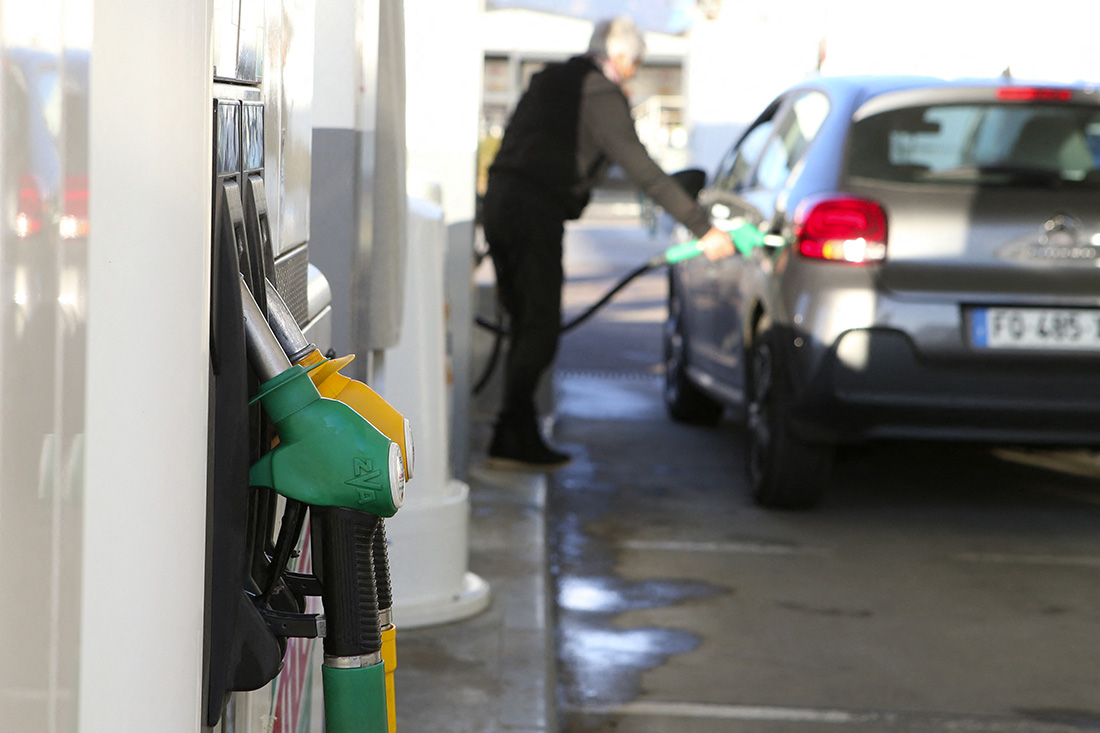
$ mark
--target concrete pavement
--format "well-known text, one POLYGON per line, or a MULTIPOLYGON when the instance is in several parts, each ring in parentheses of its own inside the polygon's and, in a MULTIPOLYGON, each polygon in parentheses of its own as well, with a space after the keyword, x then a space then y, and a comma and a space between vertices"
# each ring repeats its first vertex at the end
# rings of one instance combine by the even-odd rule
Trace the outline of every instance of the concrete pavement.
POLYGON ((469 477, 471 503, 469 569, 490 583, 490 608, 472 619, 424 629, 399 630, 396 685, 398 729, 406 733, 549 733, 558 730, 556 722, 552 603, 549 589, 544 516, 547 482, 544 474, 494 471, 483 467, 483 450, 473 454, 469 477))

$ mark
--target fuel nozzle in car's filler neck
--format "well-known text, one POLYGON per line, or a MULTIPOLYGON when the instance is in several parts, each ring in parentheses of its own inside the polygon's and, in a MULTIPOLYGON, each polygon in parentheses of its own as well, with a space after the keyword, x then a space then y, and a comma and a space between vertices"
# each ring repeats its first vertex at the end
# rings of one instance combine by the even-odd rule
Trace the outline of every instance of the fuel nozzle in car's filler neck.
POLYGON ((362 382, 340 374, 340 370, 354 359, 354 354, 334 359, 326 358, 304 335, 284 301, 271 283, 267 281, 268 324, 291 363, 305 367, 322 397, 338 400, 348 405, 400 447, 403 459, 405 480, 412 479, 415 463, 415 450, 409 421, 379 394, 362 382))
POLYGON ((348 405, 334 400, 323 399, 303 367, 292 365, 242 279, 241 293, 245 316, 246 343, 249 360, 261 381, 257 398, 274 424, 280 440, 279 444, 252 465, 249 475, 251 485, 270 487, 280 494, 313 506, 347 507, 382 517, 392 516, 403 503, 405 476, 400 448, 348 405))
MULTIPOLYGON (((742 255, 747 256, 756 248, 760 246, 782 244, 783 238, 779 235, 763 233, 760 229, 742 218, 735 218, 728 223, 731 227, 727 231, 736 248, 742 255)), ((650 261, 654 267, 680 262, 696 256, 703 252, 701 239, 694 239, 671 247, 650 261)))

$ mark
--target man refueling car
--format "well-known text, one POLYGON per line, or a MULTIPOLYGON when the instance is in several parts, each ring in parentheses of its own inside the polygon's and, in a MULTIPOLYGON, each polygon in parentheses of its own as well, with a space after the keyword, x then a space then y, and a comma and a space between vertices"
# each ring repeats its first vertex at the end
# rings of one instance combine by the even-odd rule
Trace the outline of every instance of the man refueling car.
POLYGON ((506 128, 500 150, 490 168, 488 187, 484 199, 484 231, 496 274, 499 298, 510 319, 511 340, 505 363, 503 400, 488 451, 488 464, 497 467, 556 469, 569 463, 569 456, 547 445, 538 428, 534 395, 542 375, 553 362, 561 329, 562 245, 564 222, 581 216, 591 192, 613 162, 621 167, 636 185, 699 238, 701 251, 712 260, 727 256, 735 250, 728 233, 711 225, 707 213, 651 159, 638 137, 622 85, 632 78, 640 67, 645 44, 641 32, 629 18, 621 17, 597 23, 587 53, 549 66, 534 76, 506 128))

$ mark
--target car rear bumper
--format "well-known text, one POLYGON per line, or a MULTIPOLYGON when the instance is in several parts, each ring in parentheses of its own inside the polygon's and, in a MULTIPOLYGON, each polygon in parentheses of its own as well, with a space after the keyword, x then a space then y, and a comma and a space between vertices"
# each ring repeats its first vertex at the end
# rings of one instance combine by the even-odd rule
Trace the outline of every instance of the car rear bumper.
POLYGON ((1007 359, 1004 354, 970 354, 967 359, 923 360, 904 333, 888 329, 858 329, 843 333, 832 346, 797 394, 792 412, 793 428, 801 438, 812 442, 851 443, 880 438, 953 440, 1054 445, 1100 445, 1100 357, 1007 359))

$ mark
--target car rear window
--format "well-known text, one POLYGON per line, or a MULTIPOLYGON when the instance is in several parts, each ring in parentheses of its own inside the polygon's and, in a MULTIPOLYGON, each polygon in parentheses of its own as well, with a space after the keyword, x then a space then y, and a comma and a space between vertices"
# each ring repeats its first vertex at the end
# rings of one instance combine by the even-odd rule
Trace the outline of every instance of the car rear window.
POLYGON ((881 181, 1028 187, 1070 186, 1100 189, 1100 111, 1096 107, 1066 104, 1012 104, 985 103, 918 106, 891 110, 863 118, 853 125, 848 143, 848 176, 881 181))

